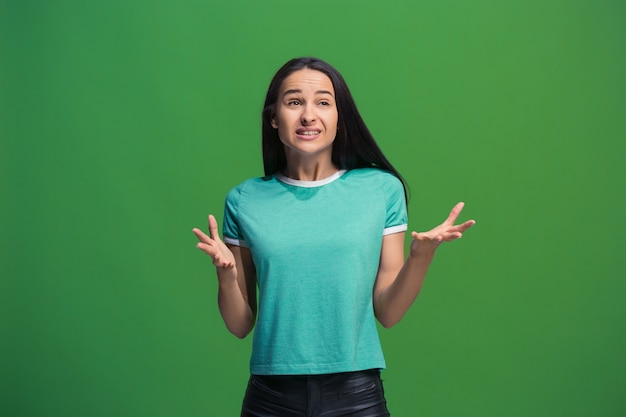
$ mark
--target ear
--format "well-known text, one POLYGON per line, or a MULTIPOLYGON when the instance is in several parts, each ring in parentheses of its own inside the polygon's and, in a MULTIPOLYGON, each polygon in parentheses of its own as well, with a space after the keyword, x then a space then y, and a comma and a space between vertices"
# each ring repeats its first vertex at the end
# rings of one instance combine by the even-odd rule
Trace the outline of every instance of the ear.
POLYGON ((276 129, 278 128, 278 124, 276 118, 276 117, 274 114, 271 118, 271 124, 274 129, 276 129))

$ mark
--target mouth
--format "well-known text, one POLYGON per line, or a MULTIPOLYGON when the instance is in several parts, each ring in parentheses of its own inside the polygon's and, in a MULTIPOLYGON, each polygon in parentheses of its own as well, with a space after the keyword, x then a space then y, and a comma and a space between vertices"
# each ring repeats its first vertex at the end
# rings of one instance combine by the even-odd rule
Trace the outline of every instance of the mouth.
POLYGON ((318 135, 321 134, 321 130, 315 129, 299 129, 295 131, 298 136, 313 137, 318 135))

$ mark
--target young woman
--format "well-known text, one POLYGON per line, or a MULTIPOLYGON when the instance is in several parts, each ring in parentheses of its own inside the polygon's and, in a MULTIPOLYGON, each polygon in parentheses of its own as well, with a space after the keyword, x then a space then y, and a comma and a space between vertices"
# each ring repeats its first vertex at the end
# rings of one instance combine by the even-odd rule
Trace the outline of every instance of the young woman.
POLYGON ((193 228, 198 240, 197 247, 211 257, 217 271, 219 286, 218 304, 227 328, 242 339, 254 328, 253 350, 250 363, 251 375, 243 402, 242 416, 389 416, 379 373, 385 366, 376 326, 376 319, 386 328, 399 322, 418 294, 437 247, 443 242, 457 239, 476 222, 472 220, 454 225, 464 203, 457 204, 442 224, 425 233, 413 232, 409 255, 405 260, 404 241, 407 224, 406 195, 403 180, 383 154, 362 119, 342 76, 330 64, 315 58, 299 58, 287 62, 276 74, 270 84, 262 117, 264 177, 250 179, 231 190, 226 199, 222 242, 219 236, 216 219, 209 214, 209 235, 193 228))

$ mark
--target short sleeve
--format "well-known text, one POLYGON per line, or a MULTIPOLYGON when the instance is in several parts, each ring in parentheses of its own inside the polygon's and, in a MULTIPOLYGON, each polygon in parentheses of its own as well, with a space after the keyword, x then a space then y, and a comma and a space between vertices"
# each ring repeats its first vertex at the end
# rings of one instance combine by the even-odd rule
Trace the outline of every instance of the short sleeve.
POLYGON ((391 234, 406 231, 408 227, 408 218, 405 191, 402 183, 398 178, 391 174, 386 174, 384 180, 383 189, 385 193, 386 205, 386 220, 383 235, 391 234))
POLYGON ((231 189, 226 198, 224 211, 223 234, 223 238, 224 242, 234 245, 247 247, 247 245, 241 232, 238 216, 239 203, 241 192, 241 186, 231 189))

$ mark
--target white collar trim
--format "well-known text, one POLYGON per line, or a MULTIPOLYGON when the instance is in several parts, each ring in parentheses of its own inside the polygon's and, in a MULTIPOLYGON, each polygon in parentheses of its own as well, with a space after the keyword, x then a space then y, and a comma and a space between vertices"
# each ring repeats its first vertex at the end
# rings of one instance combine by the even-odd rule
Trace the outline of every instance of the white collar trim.
POLYGON ((284 183, 295 186, 310 188, 322 186, 330 183, 341 177, 341 176, 347 172, 347 170, 343 169, 338 171, 332 175, 326 178, 319 180, 309 181, 292 179, 280 173, 276 173, 275 176, 276 179, 284 183))

